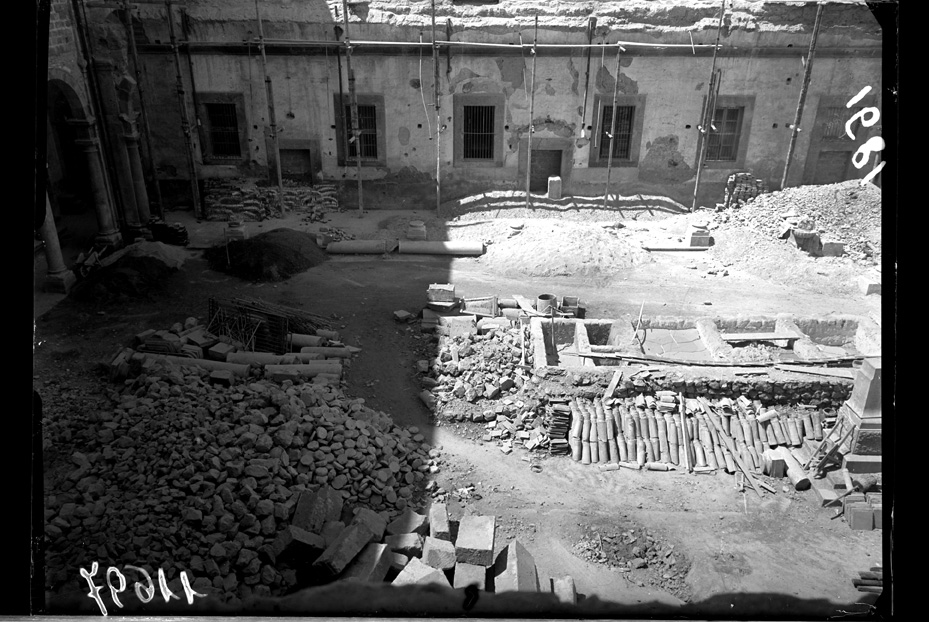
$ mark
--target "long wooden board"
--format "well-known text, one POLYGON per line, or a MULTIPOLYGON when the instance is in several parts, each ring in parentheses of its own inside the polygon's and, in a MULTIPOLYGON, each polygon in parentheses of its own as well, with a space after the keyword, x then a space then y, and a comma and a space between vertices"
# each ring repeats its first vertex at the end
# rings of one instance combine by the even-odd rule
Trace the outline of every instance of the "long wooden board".
POLYGON ((803 337, 792 333, 720 333, 721 338, 726 342, 737 341, 765 341, 788 340, 795 340, 803 337))
POLYGON ((827 368, 786 364, 776 364, 775 368, 785 371, 815 375, 852 379, 855 377, 855 370, 847 368, 827 368))
POLYGON ((723 432, 717 425, 710 407, 705 398, 697 398, 701 405, 704 411, 708 416, 706 417, 718 432, 718 436, 723 440, 736 463, 743 472, 746 480, 757 494, 760 498, 764 498, 760 488, 739 454, 728 435, 723 432))
POLYGON ((526 298, 522 296, 513 294, 515 295, 512 295, 513 299, 517 302, 518 306, 525 312, 531 316, 548 317, 548 315, 541 313, 534 309, 531 302, 526 298))

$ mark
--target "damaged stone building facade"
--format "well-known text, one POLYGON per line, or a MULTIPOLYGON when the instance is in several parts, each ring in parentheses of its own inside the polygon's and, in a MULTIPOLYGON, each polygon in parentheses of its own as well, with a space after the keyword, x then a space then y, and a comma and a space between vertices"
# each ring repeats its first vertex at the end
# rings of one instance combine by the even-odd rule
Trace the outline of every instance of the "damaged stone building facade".
MULTIPOLYGON (((701 119, 709 89, 714 44, 719 33, 718 84, 701 185, 700 204, 713 205, 730 173, 749 170, 773 189, 780 186, 817 8, 815 4, 738 0, 727 2, 721 23, 719 1, 557 2, 454 0, 421 1, 261 0, 236 0, 136 1, 127 12, 122 3, 55 1, 58 12, 81 6, 103 110, 96 120, 108 129, 102 177, 115 177, 108 201, 126 226, 143 227, 150 213, 143 170, 168 207, 189 207, 197 194, 189 180, 228 177, 275 178, 278 148, 284 178, 342 182, 343 205, 357 205, 356 176, 363 178, 365 208, 434 208, 437 170, 442 202, 493 189, 524 190, 532 124, 530 190, 544 193, 548 176, 561 176, 564 194, 601 196, 609 174, 612 194, 659 194, 689 204, 695 184, 701 119), (357 95, 359 137, 350 142, 349 61, 357 95), (137 111, 147 108, 149 141, 135 139, 141 129, 137 111), (608 167, 614 90, 617 114, 612 163, 608 167), (271 83, 278 144, 275 149, 267 95, 271 83)), ((845 135, 845 121, 864 106, 881 106, 881 29, 863 1, 843 0, 826 4, 788 184, 835 182, 867 175, 880 158, 874 151, 860 170, 851 163, 855 151, 881 129, 857 125, 854 140, 845 135), (868 85, 872 90, 850 110, 844 104, 868 85)), ((65 87, 83 70, 50 64, 50 86, 86 99, 80 84, 65 87)), ((78 130, 79 111, 53 108, 49 101, 51 137, 78 130)), ((102 219, 101 236, 111 235, 102 219)))

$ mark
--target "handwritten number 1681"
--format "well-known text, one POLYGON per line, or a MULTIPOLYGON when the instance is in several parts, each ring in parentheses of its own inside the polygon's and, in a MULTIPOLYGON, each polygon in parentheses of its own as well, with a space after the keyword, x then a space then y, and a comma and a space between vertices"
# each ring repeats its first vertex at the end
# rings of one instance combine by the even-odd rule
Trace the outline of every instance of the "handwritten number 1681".
MULTIPOLYGON (((874 136, 861 145, 852 157, 853 165, 860 170, 867 164, 873 152, 878 152, 884 149, 886 142, 879 136, 874 136)), ((848 137, 855 141, 855 136, 852 130, 852 126, 857 119, 865 127, 872 127, 880 118, 880 111, 874 106, 862 108, 845 123, 845 132, 848 137)), ((871 90, 871 86, 867 86, 846 103, 846 107, 850 108, 859 102, 871 90)), ((862 186, 873 179, 884 167, 886 162, 882 161, 860 182, 862 186)))

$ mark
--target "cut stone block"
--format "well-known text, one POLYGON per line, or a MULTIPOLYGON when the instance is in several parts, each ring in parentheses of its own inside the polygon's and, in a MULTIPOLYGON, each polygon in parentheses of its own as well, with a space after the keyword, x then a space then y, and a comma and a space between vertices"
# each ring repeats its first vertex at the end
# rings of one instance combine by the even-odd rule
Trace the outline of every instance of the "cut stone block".
POLYGON ((215 370, 210 373, 209 380, 211 384, 217 384, 226 387, 230 387, 234 382, 234 374, 228 370, 215 370))
POLYGON ((369 543, 346 569, 341 578, 350 579, 356 579, 368 582, 380 582, 384 580, 391 565, 391 557, 387 544, 369 543))
POLYGON ((548 199, 562 199, 562 180, 560 176, 548 177, 548 199))
POLYGON ((271 547, 276 559, 284 559, 298 562, 301 561, 312 562, 324 551, 327 545, 324 539, 320 536, 293 526, 290 526, 278 534, 271 547))
POLYGON ((319 556, 314 565, 324 569, 333 575, 341 573, 371 540, 372 533, 365 525, 358 524, 347 527, 325 551, 319 556))
POLYGON ((874 527, 874 509, 865 503, 855 503, 846 508, 846 519, 852 530, 872 530, 874 527))
POLYGON ((881 357, 866 358, 857 372, 852 392, 847 404, 856 414, 863 418, 874 417, 880 417, 881 409, 881 388, 882 366, 881 357))
POLYGON ((367 526, 374 535, 374 542, 378 542, 383 539, 387 523, 385 518, 379 514, 368 508, 360 507, 355 509, 355 514, 350 524, 363 524, 367 526))
POLYGON ((428 533, 428 518, 424 515, 419 514, 408 508, 398 517, 393 521, 387 525, 386 530, 387 534, 394 535, 413 533, 424 535, 428 533))
POLYGON ((430 285, 427 291, 427 300, 430 302, 455 302, 456 297, 455 292, 455 286, 452 284, 430 284, 430 285))
POLYGON ((392 582, 393 585, 413 585, 434 584, 451 587, 445 574, 441 571, 427 565, 420 560, 415 558, 410 561, 392 582))
POLYGON ((420 557, 422 552, 423 538, 420 534, 410 533, 408 534, 390 535, 385 538, 385 543, 389 545, 391 551, 405 555, 408 557, 420 557))
POLYGON ((863 455, 882 455, 882 441, 881 443, 882 434, 880 429, 865 429, 859 428, 853 434, 853 438, 851 448, 852 453, 863 455))
POLYGON ((390 561, 390 567, 400 572, 409 562, 411 558, 407 556, 400 553, 390 551, 389 555, 390 561))
POLYGON ((861 455, 849 453, 844 456, 843 461, 843 467, 848 469, 849 473, 880 473, 882 470, 882 456, 878 455, 861 455))
POLYGON ((539 591, 539 587, 537 570, 532 556, 518 540, 513 540, 499 555, 494 566, 495 582, 495 593, 511 591, 539 591))
POLYGON ((881 281, 879 277, 864 275, 857 278, 858 287, 864 295, 881 294, 881 281))
POLYGON ((214 345, 208 349, 206 355, 208 360, 225 361, 228 354, 236 351, 236 348, 232 345, 220 342, 214 345))
POLYGON ((845 254, 845 246, 844 242, 835 240, 823 239, 821 251, 822 255, 828 257, 838 257, 845 254))
POLYGON ((561 579, 552 579, 551 583, 553 592, 562 603, 577 604, 577 596, 575 582, 571 576, 566 576, 561 579))
POLYGON ((424 541, 422 559, 427 565, 440 570, 445 570, 454 568, 456 561, 455 547, 450 541, 442 540, 427 536, 424 541))
POLYGON ((393 312, 394 320, 401 322, 407 322, 414 318, 412 314, 404 310, 400 310, 393 312))
POLYGON ((882 529, 882 521, 883 517, 882 504, 880 503, 872 504, 874 527, 874 529, 882 529))
POLYGON ((495 529, 495 516, 480 516, 468 515, 461 518, 456 545, 456 558, 458 562, 487 567, 494 563, 493 552, 495 529))
POLYGON ((429 511, 429 526, 430 536, 434 538, 451 542, 451 534, 446 504, 442 503, 433 503, 429 511))
POLYGON ((331 545, 342 531, 345 529, 346 525, 340 521, 329 521, 324 526, 320 534, 327 546, 331 545))
POLYGON ((342 512, 343 498, 340 492, 328 486, 322 486, 317 492, 303 491, 299 496, 292 524, 297 527, 315 533, 320 533, 327 522, 339 521, 342 512))
POLYGON ((461 588, 465 588, 471 585, 476 585, 479 590, 486 590, 486 580, 487 568, 470 564, 462 563, 455 564, 453 587, 457 589, 461 588))

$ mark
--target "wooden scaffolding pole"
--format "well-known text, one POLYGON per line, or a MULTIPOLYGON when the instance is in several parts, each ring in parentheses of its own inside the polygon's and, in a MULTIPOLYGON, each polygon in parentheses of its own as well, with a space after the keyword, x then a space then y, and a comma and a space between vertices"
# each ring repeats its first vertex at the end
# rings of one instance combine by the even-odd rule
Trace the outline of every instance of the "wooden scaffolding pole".
POLYGON ((439 47, 436 41, 435 0, 432 0, 432 13, 431 17, 432 23, 432 46, 434 70, 434 108, 436 125, 435 126, 435 141, 436 171, 436 213, 438 214, 441 203, 441 152, 440 148, 441 138, 439 87, 439 62, 438 51, 439 47))
POLYGON ((616 70, 612 103, 610 138, 606 183, 603 201, 603 208, 606 209, 608 200, 609 189, 615 137, 616 121, 617 115, 616 106, 618 94, 618 87, 620 79, 621 61, 621 53, 622 47, 617 44, 616 63, 616 70))
MULTIPOLYGON (((696 210, 698 192, 703 169, 704 160, 707 144, 708 131, 714 111, 710 106, 713 95, 712 87, 707 93, 706 99, 704 103, 704 110, 701 120, 701 124, 698 128, 700 138, 697 156, 697 168, 693 200, 691 211, 696 210)), ((716 74, 716 69, 721 29, 725 12, 725 4, 726 0, 721 0, 721 5, 717 33, 716 43, 714 50, 711 74, 711 87, 716 74)))
POLYGON ((279 133, 277 125, 274 104, 272 81, 268 72, 263 30, 263 25, 259 9, 258 0, 255 0, 255 9, 259 35, 259 50, 261 54, 262 68, 266 90, 266 94, 270 128, 273 142, 275 165, 278 189, 278 200, 281 214, 286 213, 283 188, 279 141, 279 133))
MULTIPOLYGON (((351 137, 348 142, 355 144, 356 156, 356 173, 358 189, 358 217, 364 216, 363 204, 363 193, 361 171, 361 152, 360 135, 358 127, 358 112, 354 73, 351 66, 352 50, 350 39, 347 0, 342 0, 344 29, 344 41, 346 48, 346 67, 348 78, 350 105, 351 137)), ((348 153, 345 153, 345 158, 348 159, 348 153)))
POLYGON ((821 25, 824 8, 824 4, 819 4, 817 10, 811 39, 805 66, 804 79, 802 84, 794 120, 791 129, 791 134, 781 184, 781 189, 787 188, 788 175, 802 118, 805 101, 810 81, 817 40, 821 25))
POLYGON ((533 58, 531 77, 529 118, 527 150, 526 173, 526 208, 529 209, 530 205, 530 187, 531 165, 532 142, 533 128, 534 100, 535 89, 534 87, 536 71, 538 21, 538 17, 536 14, 535 19, 533 47, 531 51, 533 58))

